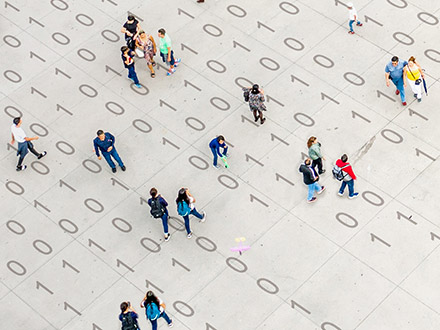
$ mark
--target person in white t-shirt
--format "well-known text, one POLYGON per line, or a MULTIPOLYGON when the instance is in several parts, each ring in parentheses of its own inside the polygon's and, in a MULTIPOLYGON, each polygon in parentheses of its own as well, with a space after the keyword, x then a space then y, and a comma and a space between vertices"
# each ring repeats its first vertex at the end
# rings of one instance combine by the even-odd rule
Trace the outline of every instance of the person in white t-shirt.
POLYGON ((359 21, 357 12, 353 5, 353 3, 349 2, 348 4, 347 2, 347 7, 349 10, 349 25, 350 31, 347 33, 352 34, 354 34, 353 25, 354 22, 356 22, 356 26, 362 26, 363 24, 359 21))
POLYGON ((196 201, 194 197, 189 192, 188 188, 181 188, 178 193, 178 196, 176 200, 178 214, 182 216, 184 220, 186 232, 187 232, 187 238, 192 238, 192 232, 190 228, 190 220, 188 216, 193 215, 198 218, 200 222, 205 222, 206 218, 206 212, 202 210, 202 214, 200 214, 195 207, 194 204, 196 201))
POLYGON ((39 139, 39 137, 37 136, 31 138, 27 136, 22 127, 21 128, 22 122, 21 117, 13 118, 13 123, 11 127, 11 134, 12 138, 11 143, 12 146, 16 140, 18 144, 17 152, 17 156, 20 156, 17 166, 16 170, 19 171, 25 170, 27 167, 26 165, 22 165, 23 161, 29 150, 39 159, 45 156, 48 153, 44 150, 43 153, 39 153, 35 150, 31 141, 39 139))
POLYGON ((173 327, 173 321, 169 317, 165 311, 166 306, 164 302, 151 291, 148 291, 143 299, 140 304, 141 308, 146 308, 146 315, 147 319, 151 322, 152 326, 152 330, 157 330, 157 320, 161 317, 163 317, 167 323, 169 327, 173 327))

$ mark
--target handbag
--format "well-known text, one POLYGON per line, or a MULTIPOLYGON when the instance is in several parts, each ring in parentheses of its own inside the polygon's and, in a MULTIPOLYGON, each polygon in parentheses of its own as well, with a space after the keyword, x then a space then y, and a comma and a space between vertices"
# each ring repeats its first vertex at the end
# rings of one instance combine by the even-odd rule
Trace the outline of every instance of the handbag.
POLYGON ((419 84, 423 81, 419 78, 420 79, 415 79, 415 77, 410 68, 409 69, 409 65, 408 68, 411 74, 415 80, 415 85, 421 85, 419 84))

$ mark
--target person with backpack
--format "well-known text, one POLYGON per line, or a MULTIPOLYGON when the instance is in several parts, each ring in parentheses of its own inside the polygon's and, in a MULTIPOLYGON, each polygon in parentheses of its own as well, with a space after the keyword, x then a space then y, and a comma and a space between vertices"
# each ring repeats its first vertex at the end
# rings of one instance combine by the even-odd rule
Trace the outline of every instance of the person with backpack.
POLYGON ((322 156, 320 146, 321 148, 321 143, 319 142, 318 141, 316 137, 312 136, 313 137, 310 137, 307 143, 309 157, 312 159, 312 168, 314 168, 314 170, 317 165, 318 167, 318 174, 323 174, 326 170, 322 168, 323 166, 321 161, 326 159, 322 156))
POLYGON ((322 186, 318 183, 319 177, 315 170, 312 166, 311 158, 307 158, 304 163, 300 166, 299 170, 303 175, 303 179, 304 183, 308 186, 308 192, 307 201, 308 203, 312 203, 316 201, 316 197, 314 197, 315 190, 318 194, 320 194, 325 190, 325 186, 322 186))
POLYGON ((264 95, 264 91, 260 88, 258 84, 254 84, 251 88, 242 88, 245 102, 249 102, 250 111, 253 112, 254 118, 255 123, 260 119, 260 123, 263 125, 266 119, 263 116, 263 111, 266 111, 267 109, 264 103, 265 99, 264 95))
POLYGON ((162 300, 158 297, 154 295, 153 291, 148 291, 145 296, 141 302, 141 308, 146 308, 146 318, 151 321, 152 326, 152 330, 157 330, 157 321, 161 316, 165 319, 169 327, 173 327, 173 322, 166 313, 165 310, 166 306, 162 300))
POLYGON ((160 218, 162 219, 165 241, 167 241, 170 239, 170 235, 168 231, 168 221, 169 217, 167 208, 168 204, 164 198, 158 193, 157 189, 153 187, 150 191, 151 198, 147 201, 150 208, 150 213, 152 217, 157 219, 160 218))
POLYGON ((345 153, 341 158, 337 160, 334 168, 333 169, 333 175, 338 181, 342 181, 342 183, 338 193, 338 195, 342 197, 345 189, 348 184, 349 191, 349 199, 353 199, 357 197, 360 193, 354 192, 354 180, 356 180, 356 176, 353 171, 352 167, 348 161, 348 157, 345 153))
POLYGON ((122 325, 121 330, 136 330, 140 329, 137 321, 138 315, 132 307, 130 303, 131 302, 122 302, 120 305, 121 313, 119 316, 119 320, 121 321, 122 325))
POLYGON ((218 156, 221 158, 224 157, 229 157, 228 152, 227 154, 228 148, 228 147, 225 142, 225 138, 221 135, 220 135, 215 138, 209 143, 209 146, 214 157, 213 163, 213 167, 217 169, 221 167, 217 164, 218 156), (224 152, 220 152, 220 148, 222 148, 224 152))
POLYGON ((206 212, 202 211, 203 215, 198 212, 195 207, 194 204, 196 201, 194 197, 192 196, 187 188, 181 188, 178 193, 178 196, 176 200, 178 214, 182 216, 184 220, 187 234, 187 238, 192 238, 192 232, 190 228, 189 215, 193 215, 201 220, 199 222, 205 222, 206 218, 206 212))

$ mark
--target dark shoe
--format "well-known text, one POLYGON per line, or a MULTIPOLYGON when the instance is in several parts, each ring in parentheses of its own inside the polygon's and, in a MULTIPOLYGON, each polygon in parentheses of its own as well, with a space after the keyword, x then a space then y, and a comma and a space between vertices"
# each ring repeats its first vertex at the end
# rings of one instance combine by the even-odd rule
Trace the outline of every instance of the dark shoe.
POLYGON ((354 34, 356 32, 352 31, 348 31, 349 34, 354 34))
POLYGON ((312 203, 316 201, 316 199, 318 198, 314 197, 312 199, 307 201, 308 203, 312 203))
POLYGON ((260 117, 258 116, 256 117, 254 117, 254 121, 257 122, 260 117))
POLYGON ((359 194, 360 193, 354 193, 353 196, 349 196, 349 199, 353 199, 357 197, 359 194))
POLYGON ((125 171, 127 169, 125 168, 127 167, 123 166, 121 167, 122 171, 125 171))
POLYGON ((204 3, 204 0, 197 0, 197 3, 204 3))
POLYGON ((116 168, 112 168, 112 172, 115 173, 117 172, 117 169, 116 168))
POLYGON ((319 194, 320 194, 325 190, 325 186, 322 186, 320 191, 316 192, 319 194))
POLYGON ((42 153, 36 158, 40 159, 47 155, 47 152, 46 151, 42 151, 44 152, 42 153))
POLYGON ((414 97, 417 98, 417 94, 414 94, 414 97))
POLYGON ((395 92, 396 95, 399 95, 400 93, 399 89, 398 91, 397 89, 395 92))
POLYGON ((416 100, 420 103, 422 100, 420 97, 419 99, 416 100))
POLYGON ((407 105, 407 102, 402 102, 402 105, 405 106, 407 105))
POLYGON ((264 124, 264 123, 266 120, 266 118, 261 119, 261 122, 259 123, 263 124, 264 124))
POLYGON ((21 167, 17 167, 16 170, 17 171, 24 171, 27 167, 27 165, 22 165, 21 167))
POLYGON ((356 26, 363 26, 363 24, 361 23, 357 23, 356 26))
POLYGON ((323 174, 327 171, 324 169, 320 172, 319 173, 319 174, 323 174))

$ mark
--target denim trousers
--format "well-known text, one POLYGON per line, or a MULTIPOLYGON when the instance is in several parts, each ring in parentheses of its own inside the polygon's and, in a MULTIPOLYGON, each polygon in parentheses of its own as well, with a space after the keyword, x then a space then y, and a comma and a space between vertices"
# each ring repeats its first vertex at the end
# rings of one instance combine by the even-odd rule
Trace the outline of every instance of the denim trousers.
POLYGON ((120 167, 123 167, 124 165, 116 150, 114 146, 110 152, 102 152, 103 157, 104 157, 108 164, 111 168, 115 168, 116 167, 114 163, 111 158, 111 156, 116 160, 120 167))
POLYGON ((165 212, 162 216, 162 218, 161 216, 164 232, 164 234, 168 234, 168 219, 169 217, 168 212, 166 209, 165 212))
POLYGON ((308 185, 308 194, 307 199, 310 200, 314 197, 314 193, 315 191, 317 192, 321 190, 322 188, 318 182, 317 181, 313 183, 308 185))
POLYGON ((133 80, 135 84, 139 84, 139 81, 137 75, 135 71, 134 64, 132 65, 127 68, 128 70, 128 78, 133 80))
POLYGON ((349 181, 342 181, 341 188, 340 186, 339 193, 342 194, 343 194, 346 187, 348 184, 349 193, 349 197, 352 197, 354 193, 354 180, 352 179, 349 181))
MULTIPOLYGON (((216 148, 210 148, 212 153, 214 157, 213 164, 215 166, 217 166, 218 156, 216 148)), ((222 155, 224 156, 228 155, 227 154, 228 147, 227 147, 223 149, 223 151, 222 155)))
MULTIPOLYGON (((351 32, 354 32, 353 27, 353 22, 354 24, 355 20, 349 20, 349 27, 351 32)), ((360 24, 361 24, 361 23, 359 20, 355 23, 360 24)))
POLYGON ((163 317, 169 325, 172 321, 171 320, 168 316, 164 310, 160 315, 158 319, 154 320, 150 320, 150 321, 152 325, 152 330, 157 330, 157 320, 161 317, 163 317))
POLYGON ((195 207, 191 210, 190 214, 185 216, 183 216, 185 223, 185 227, 188 235, 191 232, 189 218, 189 215, 192 215, 193 215, 198 218, 201 219, 203 218, 203 215, 198 212, 195 207))
POLYGON ((402 103, 403 102, 405 102, 405 94, 404 85, 403 76, 396 80, 392 79, 392 81, 395 85, 397 89, 398 90, 400 91, 400 95, 402 103))

